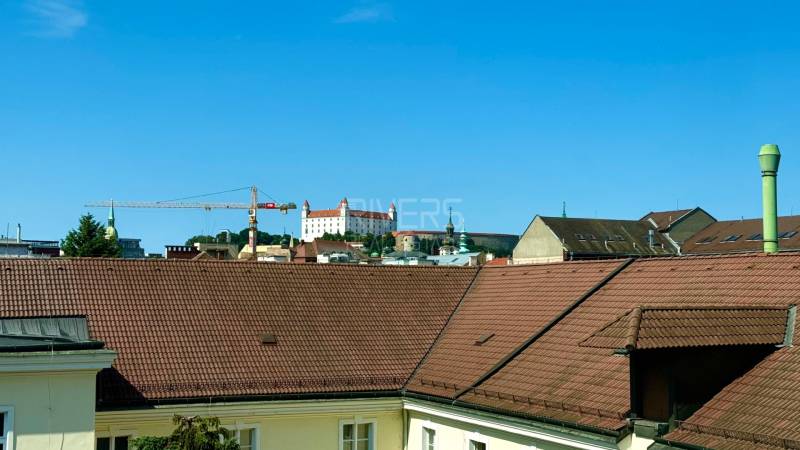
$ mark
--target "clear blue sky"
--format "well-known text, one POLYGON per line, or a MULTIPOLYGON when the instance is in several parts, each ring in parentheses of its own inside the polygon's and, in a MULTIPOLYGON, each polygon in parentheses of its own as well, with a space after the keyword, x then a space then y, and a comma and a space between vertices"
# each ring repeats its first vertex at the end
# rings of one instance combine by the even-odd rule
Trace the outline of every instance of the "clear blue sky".
MULTIPOLYGON (((92 199, 162 200, 256 184, 281 201, 309 201, 316 208, 332 207, 345 195, 387 205, 391 199, 460 199, 455 208, 466 218, 467 230, 521 233, 535 213, 557 215, 564 199, 570 216, 637 218, 648 211, 700 205, 721 219, 760 214, 760 185, 756 155, 760 143, 777 142, 784 154, 779 180, 781 214, 800 208, 800 33, 796 22, 800 9, 796 2, 594 0, 545 2, 384 1, 195 1, 8 0, 0 3, 0 154, 2 158, 0 225, 22 223, 26 238, 62 239, 92 199)), ((192 235, 246 227, 245 213, 171 210, 117 210, 118 229, 123 237, 140 237, 149 252, 192 235)), ((299 213, 262 216, 262 227, 271 232, 299 231, 299 213)), ((435 204, 409 201, 404 213, 431 212, 435 204)), ((211 199, 246 202, 246 192, 211 199)), ((416 218, 410 214, 405 225, 432 227, 416 218)))

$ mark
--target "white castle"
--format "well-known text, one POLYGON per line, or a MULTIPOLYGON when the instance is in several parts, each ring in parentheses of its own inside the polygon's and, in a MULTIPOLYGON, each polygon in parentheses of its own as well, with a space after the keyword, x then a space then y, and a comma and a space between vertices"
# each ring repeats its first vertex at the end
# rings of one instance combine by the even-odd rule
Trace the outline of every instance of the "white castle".
POLYGON ((347 198, 343 198, 336 209, 320 210, 312 211, 309 202, 305 200, 301 213, 301 240, 308 242, 321 237, 326 233, 334 234, 338 233, 343 234, 347 231, 362 235, 367 234, 380 235, 397 230, 397 216, 394 202, 390 204, 388 213, 349 209, 347 198))

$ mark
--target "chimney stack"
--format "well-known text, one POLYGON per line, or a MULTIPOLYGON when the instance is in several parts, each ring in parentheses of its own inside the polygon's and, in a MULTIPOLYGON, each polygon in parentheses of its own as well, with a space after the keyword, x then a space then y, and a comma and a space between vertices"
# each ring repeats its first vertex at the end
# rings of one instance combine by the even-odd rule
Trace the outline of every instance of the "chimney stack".
POLYGON ((762 145, 758 156, 762 175, 763 233, 763 248, 765 253, 774 253, 778 252, 778 244, 777 205, 777 194, 776 179, 781 155, 777 145, 773 144, 762 145))
POLYGON ((18 222, 17 227, 16 242, 19 243, 21 242, 21 224, 19 223, 18 222))

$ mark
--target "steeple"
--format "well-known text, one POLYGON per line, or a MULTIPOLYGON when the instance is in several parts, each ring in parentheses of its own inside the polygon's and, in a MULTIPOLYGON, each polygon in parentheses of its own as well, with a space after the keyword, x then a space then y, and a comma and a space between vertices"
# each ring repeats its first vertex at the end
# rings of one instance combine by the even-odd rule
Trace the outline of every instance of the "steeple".
POLYGON ((467 243, 468 239, 467 234, 464 227, 462 227, 462 229, 459 240, 459 248, 458 253, 460 254, 464 254, 469 252, 468 244, 467 243))
POLYGON ((451 239, 451 243, 452 243, 452 239, 454 236, 454 225, 452 221, 452 207, 449 207, 449 219, 448 223, 446 227, 446 236, 451 239))
POLYGON ((118 238, 118 234, 115 225, 115 220, 114 211, 113 200, 111 200, 111 206, 110 204, 109 214, 107 222, 107 226, 105 232, 105 239, 112 239, 116 240, 118 238))

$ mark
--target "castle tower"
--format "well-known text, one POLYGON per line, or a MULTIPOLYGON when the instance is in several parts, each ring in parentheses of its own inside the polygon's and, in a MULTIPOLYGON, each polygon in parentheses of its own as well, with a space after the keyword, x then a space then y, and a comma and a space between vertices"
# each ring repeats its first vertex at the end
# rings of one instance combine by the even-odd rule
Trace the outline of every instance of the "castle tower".
POLYGON ((301 211, 301 218, 303 219, 307 218, 308 214, 310 211, 310 205, 308 201, 309 200, 305 200, 301 211))
POLYGON ((389 218, 394 221, 398 220, 397 219, 396 214, 396 208, 394 202, 391 202, 388 212, 389 218))
POLYGON ((340 215, 341 217, 345 217, 347 216, 347 212, 349 208, 349 205, 346 197, 344 198, 343 198, 339 205, 340 215))

